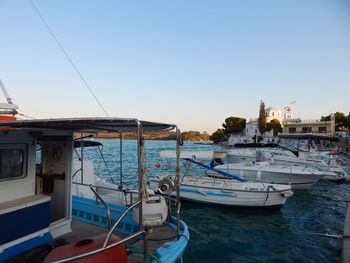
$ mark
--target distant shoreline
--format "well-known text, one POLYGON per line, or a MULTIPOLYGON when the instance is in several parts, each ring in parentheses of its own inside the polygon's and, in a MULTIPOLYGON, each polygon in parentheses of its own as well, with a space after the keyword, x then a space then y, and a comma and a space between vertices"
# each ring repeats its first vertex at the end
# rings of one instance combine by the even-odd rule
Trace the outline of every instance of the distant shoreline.
MULTIPOLYGON (((176 133, 167 131, 168 132, 149 132, 144 134, 144 139, 147 140, 176 140, 176 133)), ((183 141, 208 142, 206 143, 211 142, 208 137, 207 134, 202 134, 198 132, 190 132, 186 132, 182 133, 183 141), (195 133, 195 135, 191 136, 192 134, 191 133, 195 133)), ((87 134, 76 134, 75 139, 83 138, 88 139, 94 138, 97 139, 111 139, 120 140, 120 133, 114 133, 110 134, 100 133, 94 134, 94 135, 90 137, 88 136, 92 134, 85 133, 87 134)), ((124 132, 126 133, 122 133, 122 139, 125 140, 135 140, 137 139, 137 135, 136 133, 128 132, 124 132)))

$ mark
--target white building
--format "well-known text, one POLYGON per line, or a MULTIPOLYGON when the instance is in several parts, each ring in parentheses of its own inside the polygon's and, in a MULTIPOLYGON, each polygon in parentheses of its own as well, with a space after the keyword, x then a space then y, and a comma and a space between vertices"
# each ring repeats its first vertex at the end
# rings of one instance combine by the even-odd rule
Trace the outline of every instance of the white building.
MULTIPOLYGON (((230 135, 228 142, 229 145, 233 145, 237 143, 253 142, 253 136, 261 136, 258 126, 258 118, 252 118, 246 124, 245 130, 239 135, 233 135, 235 134, 230 135)), ((284 114, 278 109, 274 107, 270 107, 265 110, 266 122, 270 122, 271 120, 276 119, 283 125, 283 123, 293 119, 292 107, 284 107, 284 114)), ((276 142, 276 138, 273 135, 273 131, 265 132, 263 138, 263 142, 276 142)))
POLYGON ((281 123, 283 122, 282 113, 281 115, 281 110, 278 109, 273 107, 270 107, 265 110, 266 122, 270 122, 271 120, 276 119, 281 123))

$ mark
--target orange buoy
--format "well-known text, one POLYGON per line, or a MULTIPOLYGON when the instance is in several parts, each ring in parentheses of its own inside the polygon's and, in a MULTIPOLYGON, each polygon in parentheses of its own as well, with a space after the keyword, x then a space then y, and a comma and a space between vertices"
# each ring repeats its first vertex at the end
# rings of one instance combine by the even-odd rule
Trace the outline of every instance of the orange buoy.
POLYGON ((198 162, 202 164, 206 163, 202 160, 200 161, 198 162))
POLYGON ((332 156, 336 156, 337 155, 337 151, 335 150, 331 150, 330 153, 332 156))
MULTIPOLYGON (((79 255, 102 248, 102 247, 107 235, 104 234, 99 236, 92 238, 80 240, 76 242, 66 245, 58 247, 51 251, 44 259, 43 263, 46 263, 63 259, 79 255)), ((79 263, 97 263, 95 262, 104 263, 114 262, 119 263, 127 263, 127 253, 125 244, 122 244, 102 251, 70 262, 79 263)), ((112 235, 108 245, 112 244, 120 240, 122 240, 116 235, 112 235)))
POLYGON ((155 166, 156 167, 158 168, 162 165, 160 163, 156 163, 155 166))

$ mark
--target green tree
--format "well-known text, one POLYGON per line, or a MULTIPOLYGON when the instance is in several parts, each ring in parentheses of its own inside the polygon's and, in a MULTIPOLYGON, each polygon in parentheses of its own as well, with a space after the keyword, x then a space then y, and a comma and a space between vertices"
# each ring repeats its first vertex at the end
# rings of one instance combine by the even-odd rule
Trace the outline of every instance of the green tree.
POLYGON ((208 138, 211 140, 215 143, 219 143, 224 141, 226 139, 226 135, 225 134, 224 129, 218 129, 208 138))
POLYGON ((258 122, 258 128, 261 134, 263 134, 265 132, 266 128, 266 120, 265 105, 263 101, 261 101, 260 106, 258 122))
MULTIPOLYGON (((350 129, 350 115, 346 116, 345 114, 340 112, 337 112, 334 114, 335 118, 335 127, 336 131, 339 131, 341 128, 345 128, 350 129)), ((327 115, 329 116, 323 116, 321 117, 321 121, 330 121, 331 119, 331 115, 327 115)))
POLYGON ((266 129, 264 130, 269 131, 273 130, 273 135, 276 136, 278 135, 278 133, 282 132, 283 129, 281 125, 279 120, 275 119, 271 120, 270 122, 266 123, 266 129))
POLYGON ((230 117, 225 119, 225 123, 222 124, 224 131, 225 134, 228 135, 232 133, 234 134, 238 134, 244 131, 246 124, 246 119, 238 117, 230 117))

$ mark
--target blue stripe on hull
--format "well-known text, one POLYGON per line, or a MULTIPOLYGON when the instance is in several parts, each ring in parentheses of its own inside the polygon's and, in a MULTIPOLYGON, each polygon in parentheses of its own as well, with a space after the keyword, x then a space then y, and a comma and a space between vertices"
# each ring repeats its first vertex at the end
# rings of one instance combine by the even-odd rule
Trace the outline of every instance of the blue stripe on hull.
POLYGON ((24 207, 21 209, 6 213, 0 215, 0 225, 1 229, 0 240, 0 245, 4 244, 48 227, 51 221, 50 217, 51 213, 51 205, 50 200, 46 202, 37 204, 24 207))
MULTIPOLYGON (((218 196, 233 197, 238 197, 235 195, 226 194, 222 194, 206 191, 201 191, 204 193, 208 195, 218 196)), ((180 188, 180 192, 187 192, 200 194, 202 193, 194 189, 186 189, 180 188)))

